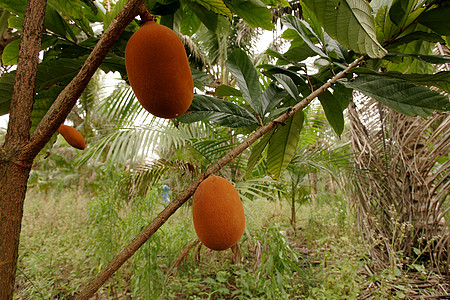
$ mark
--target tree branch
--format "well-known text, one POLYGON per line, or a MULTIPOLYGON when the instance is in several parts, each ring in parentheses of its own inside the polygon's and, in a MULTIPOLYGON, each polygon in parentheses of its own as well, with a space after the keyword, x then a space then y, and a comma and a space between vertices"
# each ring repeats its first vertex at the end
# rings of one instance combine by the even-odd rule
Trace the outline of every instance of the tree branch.
POLYGON ((24 148, 22 153, 24 157, 34 158, 50 139, 60 125, 65 119, 86 87, 93 75, 100 65, 107 54, 119 37, 122 32, 141 10, 144 0, 129 0, 104 33, 78 73, 68 85, 63 89, 31 135, 30 141, 24 148))
POLYGON ((265 134, 277 126, 277 124, 282 123, 304 108, 315 98, 325 91, 340 79, 346 75, 363 60, 364 57, 360 57, 349 65, 346 69, 336 75, 331 79, 279 117, 271 121, 254 132, 243 142, 211 166, 195 181, 182 193, 176 198, 148 225, 111 261, 107 267, 102 270, 90 281, 81 288, 80 292, 76 295, 75 299, 87 299, 95 294, 95 293, 109 278, 116 271, 166 222, 168 218, 192 196, 200 183, 210 175, 215 173, 231 161, 265 134))
POLYGON ((5 149, 12 149, 25 144, 29 139, 29 133, 31 125, 31 114, 34 101, 34 94, 36 74, 39 58, 39 53, 41 45, 41 38, 44 28, 44 19, 46 7, 46 0, 30 0, 27 5, 26 14, 27 18, 24 19, 22 38, 19 45, 18 61, 10 107, 10 113, 8 127, 4 145, 5 149))

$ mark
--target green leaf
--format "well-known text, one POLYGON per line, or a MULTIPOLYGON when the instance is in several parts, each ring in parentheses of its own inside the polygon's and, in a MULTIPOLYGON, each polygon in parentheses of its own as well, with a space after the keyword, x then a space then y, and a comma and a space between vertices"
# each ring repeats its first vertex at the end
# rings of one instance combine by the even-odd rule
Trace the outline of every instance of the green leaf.
POLYGON ((395 78, 411 82, 417 85, 432 86, 438 87, 448 93, 450 93, 450 71, 445 71, 439 72, 435 74, 405 74, 397 72, 377 72, 369 69, 363 68, 356 68, 352 71, 357 74, 367 74, 376 76, 383 77, 395 78))
POLYGON ((394 0, 389 11, 389 16, 391 21, 396 25, 401 28, 403 28, 407 19, 409 14, 413 8, 415 4, 416 0, 394 0))
POLYGON ((225 4, 222 0, 193 0, 196 2, 211 11, 216 13, 221 14, 229 18, 230 19, 232 18, 232 14, 230 10, 225 4))
POLYGON ((215 91, 217 97, 222 98, 222 97, 231 96, 242 97, 242 92, 230 86, 221 84, 223 85, 218 86, 215 91))
POLYGON ((273 75, 276 79, 284 88, 289 94, 292 98, 294 98, 298 103, 300 100, 300 93, 297 86, 295 84, 293 80, 288 76, 284 74, 275 74, 273 75))
POLYGON ((66 59, 61 59, 56 62, 41 63, 38 67, 36 79, 36 92, 39 92, 43 90, 50 89, 54 85, 58 85, 63 87, 69 83, 72 79, 78 72, 80 68, 82 63, 78 61, 74 60, 66 59))
POLYGON ((330 92, 327 90, 320 95, 319 94, 319 99, 321 103, 328 121, 338 136, 340 136, 344 129, 344 117, 342 108, 340 103, 338 99, 330 92))
POLYGON ((4 8, 9 11, 13 13, 23 17, 24 16, 27 5, 27 0, 0 0, 0 7, 4 8))
POLYGON ((388 58, 403 57, 409 57, 429 63, 436 64, 441 64, 450 63, 450 57, 446 56, 439 55, 435 55, 415 54, 393 53, 388 53, 385 58, 388 59, 388 58))
POLYGON ((247 164, 246 174, 244 178, 247 179, 249 178, 254 168, 257 164, 261 157, 264 150, 269 142, 270 139, 275 131, 275 129, 272 129, 272 130, 265 134, 258 143, 254 145, 251 151, 250 157, 249 158, 247 164))
POLYGON ((285 125, 278 128, 271 138, 269 142, 267 157, 267 167, 268 171, 275 179, 279 179, 286 169, 293 157, 297 148, 300 133, 303 126, 304 118, 304 113, 302 111, 295 114, 294 116, 287 120, 285 125))
POLYGON ((449 19, 450 13, 450 6, 441 6, 436 8, 429 10, 420 15, 418 22, 423 25, 431 29, 437 33, 446 36, 450 36, 450 23, 449 19))
POLYGON ((7 45, 6 46, 3 51, 2 58, 3 65, 13 65, 17 64, 17 60, 18 56, 19 46, 21 39, 17 39, 12 41, 7 45))
POLYGON ((333 94, 335 98, 339 101, 342 110, 345 110, 348 106, 350 102, 353 98, 353 89, 345 87, 345 86, 339 83, 336 83, 333 87, 333 94))
POLYGON ((403 80, 390 78, 386 78, 370 75, 362 76, 362 75, 350 81, 342 81, 342 83, 348 87, 353 88, 375 99, 385 105, 400 113, 410 116, 418 115, 425 117, 431 115, 434 110, 442 111, 446 111, 450 109, 448 97, 442 95, 428 88, 422 86, 418 86, 403 80))
POLYGON ((288 93, 284 90, 279 88, 275 85, 274 84, 270 84, 264 91, 262 95, 262 103, 264 110, 264 116, 268 113, 272 111, 272 109, 280 103, 282 99, 288 95, 288 93))
POLYGON ((282 17, 282 24, 291 29, 295 30, 302 39, 311 50, 316 54, 322 57, 327 57, 327 55, 318 47, 315 44, 310 38, 311 33, 309 31, 309 36, 307 30, 307 28, 302 25, 298 19, 291 15, 287 15, 282 17))
POLYGON ((318 20, 322 25, 327 33, 343 45, 359 53, 367 53, 371 58, 383 57, 386 52, 377 40, 375 33, 375 25, 371 7, 367 1, 355 0, 303 0, 304 4, 315 13, 318 20))
POLYGON ((264 3, 258 0, 225 0, 225 4, 230 8, 230 10, 239 16, 242 17, 247 24, 252 27, 260 27, 267 30, 271 30, 274 29, 274 25, 272 23, 272 14, 269 10, 264 3))
MULTIPOLYGON (((20 38, 15 40, 11 42, 4 48, 2 56, 2 61, 4 65, 13 65, 17 64, 18 53, 19 51, 19 45, 21 40, 20 38)), ((43 34, 41 41, 41 50, 45 49, 50 45, 54 45, 58 39, 52 36, 44 35, 43 34)))
POLYGON ((4 115, 9 113, 11 101, 12 93, 14 85, 15 71, 13 71, 9 73, 4 73, 0 78, 0 115, 4 115))
POLYGON ((400 28, 392 22, 389 16, 389 8, 386 4, 385 6, 380 7, 377 12, 375 19, 376 27, 376 34, 377 40, 381 43, 385 43, 385 42, 390 40, 394 35, 400 32, 400 28))
POLYGON ((191 36, 197 31, 201 24, 201 21, 189 7, 190 6, 187 6, 183 8, 183 17, 181 22, 180 31, 182 34, 186 35, 191 36))
POLYGON ((111 10, 106 12, 104 19, 103 26, 103 30, 106 30, 109 26, 112 21, 117 15, 121 10, 127 1, 128 0, 118 0, 112 8, 111 10))
POLYGON ((415 31, 413 32, 395 40, 394 42, 389 45, 389 48, 393 48, 418 40, 431 42, 435 43, 439 42, 440 43, 445 44, 445 42, 442 38, 442 37, 436 34, 420 31, 415 31))
POLYGON ((261 94, 262 94, 257 71, 252 62, 245 52, 239 48, 236 49, 230 54, 226 63, 227 68, 230 72, 235 78, 238 85, 242 93, 242 96, 255 111, 255 112, 261 116, 264 112, 261 101, 261 94))
POLYGON ((73 20, 83 31, 89 35, 94 35, 92 28, 89 23, 89 20, 86 18, 84 10, 80 0, 67 0, 63 1, 57 0, 49 0, 48 5, 56 10, 63 15, 67 16, 73 20))
POLYGON ((258 120, 249 112, 243 108, 231 102, 203 95, 195 95, 189 111, 185 114, 179 117, 178 120, 182 122, 188 123, 200 121, 212 121, 217 123, 220 125, 234 128, 254 125, 258 124, 258 120))
MULTIPOLYGON (((57 61, 45 62, 38 65, 35 88, 35 92, 38 94, 36 97, 45 90, 52 89, 56 87, 62 90, 78 72, 83 62, 82 61, 63 59, 57 61)), ((0 115, 8 113, 13 89, 15 71, 4 74, 0 77, 0 115)))
POLYGON ((202 72, 196 69, 191 69, 192 74, 194 82, 194 86, 199 89, 203 91, 205 86, 213 84, 213 80, 210 75, 204 72, 202 72))
POLYGON ((287 69, 282 68, 268 64, 264 64, 257 67, 265 69, 264 70, 264 75, 271 77, 275 74, 284 74, 288 76, 293 80, 296 85, 305 85, 305 83, 301 77, 296 72, 304 68, 299 68, 292 66, 287 69))
POLYGON ((45 17, 45 27, 49 30, 58 35, 62 37, 64 37, 73 42, 77 42, 77 38, 75 34, 69 25, 64 19, 56 10, 51 7, 47 7, 45 17))
POLYGON ((194 2, 189 1, 187 2, 188 6, 201 21, 210 31, 215 32, 216 32, 218 23, 218 15, 210 11, 204 7, 194 2))

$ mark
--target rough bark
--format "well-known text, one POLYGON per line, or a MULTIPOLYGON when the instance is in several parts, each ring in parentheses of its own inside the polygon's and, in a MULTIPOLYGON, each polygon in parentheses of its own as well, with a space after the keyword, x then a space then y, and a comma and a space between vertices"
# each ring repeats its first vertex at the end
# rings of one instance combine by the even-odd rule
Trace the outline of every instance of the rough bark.
POLYGON ((27 6, 23 28, 22 39, 20 44, 17 69, 11 103, 10 116, 7 134, 0 155, 0 299, 12 299, 13 295, 22 217, 23 213, 23 206, 28 178, 31 167, 32 159, 22 157, 21 148, 28 142, 31 123, 31 113, 33 105, 35 81, 44 22, 46 0, 29 0, 27 6))

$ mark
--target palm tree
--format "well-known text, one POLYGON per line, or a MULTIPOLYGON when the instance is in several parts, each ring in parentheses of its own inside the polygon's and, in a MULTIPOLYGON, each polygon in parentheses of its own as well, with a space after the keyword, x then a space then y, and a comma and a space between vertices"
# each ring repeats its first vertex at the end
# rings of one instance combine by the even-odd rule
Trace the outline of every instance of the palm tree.
POLYGON ((355 166, 357 170, 355 181, 357 188, 357 200, 360 227, 364 230, 367 240, 375 244, 371 250, 375 257, 381 258, 378 262, 383 265, 387 262, 393 267, 399 263, 398 253, 402 252, 407 257, 414 259, 427 254, 435 266, 447 273, 449 264, 448 247, 450 240, 449 220, 450 168, 449 152, 450 132, 450 113, 437 114, 426 119, 401 115, 365 97, 364 99, 349 108, 352 134, 352 145, 354 152, 355 166))

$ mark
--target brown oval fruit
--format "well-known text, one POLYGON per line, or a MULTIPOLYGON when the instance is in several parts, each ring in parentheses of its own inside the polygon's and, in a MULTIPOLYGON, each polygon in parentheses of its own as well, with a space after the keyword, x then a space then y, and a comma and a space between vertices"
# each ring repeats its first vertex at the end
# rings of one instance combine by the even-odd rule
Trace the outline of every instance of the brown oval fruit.
POLYGON ((83 137, 80 132, 79 132, 74 128, 70 126, 62 124, 61 124, 57 131, 61 134, 68 143, 75 148, 82 150, 85 149, 85 141, 83 137))
POLYGON ((139 102, 147 111, 156 116, 164 118, 174 118, 184 114, 192 103, 194 86, 193 79, 184 47, 180 39, 176 33, 167 27, 159 24, 153 21, 148 21, 132 35, 127 44, 125 51, 125 64, 129 82, 139 102))
POLYGON ((213 250, 224 250, 229 248, 237 243, 245 230, 245 218, 243 206, 237 191, 229 181, 219 176, 211 175, 199 185, 194 195, 193 206, 193 220, 196 233, 201 242, 207 247, 213 250))

